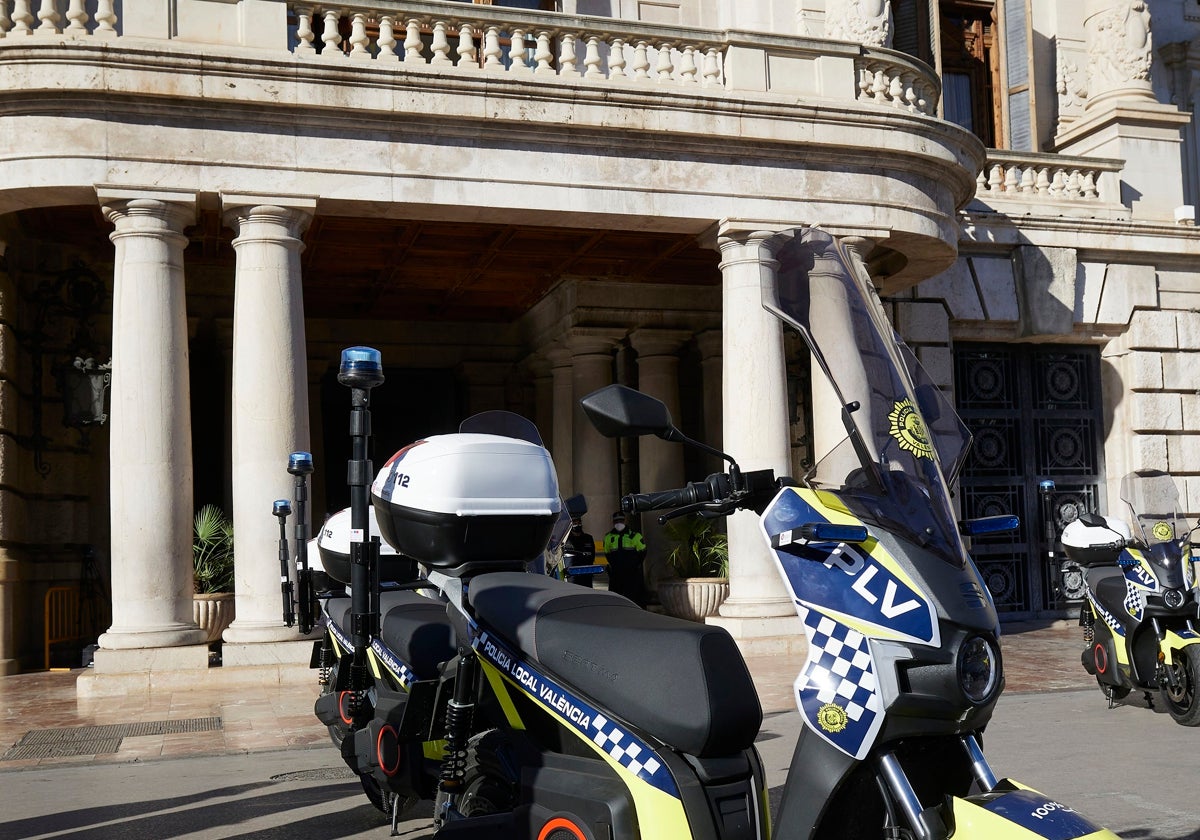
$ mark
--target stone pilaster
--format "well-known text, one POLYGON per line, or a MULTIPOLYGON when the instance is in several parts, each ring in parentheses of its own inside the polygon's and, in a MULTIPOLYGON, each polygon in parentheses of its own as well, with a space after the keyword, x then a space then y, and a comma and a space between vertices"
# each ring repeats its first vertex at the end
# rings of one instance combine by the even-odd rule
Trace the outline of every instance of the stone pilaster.
POLYGON ((296 639, 297 630, 283 626, 278 557, 278 524, 270 514, 273 500, 292 497, 293 479, 286 470, 290 452, 309 449, 308 379, 300 262, 301 236, 315 209, 315 199, 223 195, 224 220, 237 233, 233 243, 236 254, 232 387, 233 458, 232 462, 236 608, 236 620, 225 632, 224 660, 231 664, 258 664, 258 653, 247 649, 256 644, 296 639))
MULTIPOLYGON (((770 468, 782 476, 790 473, 790 448, 782 325, 762 307, 762 284, 774 284, 776 267, 770 245, 773 232, 738 229, 734 223, 724 222, 719 240, 723 286, 723 448, 746 470, 770 468)), ((730 595, 717 617, 708 621, 726 627, 746 652, 786 651, 802 643, 803 630, 760 530, 757 514, 744 510, 727 518, 730 550, 730 595)))
POLYGON ((584 520, 584 530, 594 535, 607 533, 611 525, 611 514, 619 505, 619 490, 616 440, 603 437, 590 423, 579 406, 579 400, 590 393, 613 382, 613 362, 615 349, 623 336, 623 331, 577 328, 568 333, 567 344, 572 355, 572 444, 573 494, 580 493, 586 497, 589 511, 584 520))
MULTIPOLYGON (((680 417, 679 368, 678 350, 692 337, 690 331, 640 328, 630 334, 631 345, 637 354, 638 390, 664 402, 678 426, 680 417)), ((652 492, 679 487, 685 482, 683 446, 651 436, 638 438, 639 492, 652 492)), ((648 546, 645 568, 648 585, 652 591, 658 580, 676 576, 665 560, 670 549, 662 527, 654 515, 642 518, 641 528, 648 546)))
POLYGON ((108 656, 108 651, 200 644, 205 636, 192 621, 192 462, 183 253, 187 240, 182 230, 195 219, 195 197, 193 193, 99 188, 98 195, 106 216, 116 229, 109 236, 115 247, 113 309, 113 359, 110 420, 111 556, 112 626, 100 637, 95 662, 97 672, 123 669, 124 656, 108 656))
POLYGON ((8 550, 0 548, 0 677, 20 672, 20 664, 15 654, 13 625, 14 621, 13 596, 19 577, 19 562, 10 556, 8 550))
POLYGON ((551 452, 559 476, 560 490, 565 498, 576 493, 573 466, 574 419, 576 414, 574 395, 573 357, 566 346, 556 346, 546 351, 550 366, 552 411, 551 452))

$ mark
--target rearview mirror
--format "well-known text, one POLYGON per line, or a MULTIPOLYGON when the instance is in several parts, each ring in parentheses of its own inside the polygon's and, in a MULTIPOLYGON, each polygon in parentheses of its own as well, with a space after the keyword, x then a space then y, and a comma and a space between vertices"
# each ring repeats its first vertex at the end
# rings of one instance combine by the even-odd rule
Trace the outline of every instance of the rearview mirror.
POLYGON ((615 384, 600 389, 582 398, 580 404, 593 426, 604 436, 611 437, 653 435, 668 440, 681 440, 682 436, 674 426, 669 410, 661 401, 626 386, 615 384))

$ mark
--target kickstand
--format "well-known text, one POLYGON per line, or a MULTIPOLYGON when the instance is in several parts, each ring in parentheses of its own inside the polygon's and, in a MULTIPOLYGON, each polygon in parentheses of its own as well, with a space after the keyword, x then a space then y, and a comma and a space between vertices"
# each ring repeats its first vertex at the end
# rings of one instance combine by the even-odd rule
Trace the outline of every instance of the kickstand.
POLYGON ((403 797, 397 795, 393 797, 392 803, 391 826, 391 832, 390 836, 395 837, 399 835, 398 827, 400 812, 400 802, 403 797))

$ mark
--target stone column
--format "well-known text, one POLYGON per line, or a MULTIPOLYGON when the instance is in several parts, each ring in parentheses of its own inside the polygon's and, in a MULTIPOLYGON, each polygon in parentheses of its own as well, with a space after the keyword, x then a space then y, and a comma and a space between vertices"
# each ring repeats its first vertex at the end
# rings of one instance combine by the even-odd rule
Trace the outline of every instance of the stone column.
MULTIPOLYGON (((773 232, 739 230, 726 221, 718 241, 723 279, 723 413, 724 450, 736 459, 744 471, 771 468, 781 475, 790 474, 790 449, 782 326, 777 319, 761 307, 763 283, 774 283, 776 266, 769 245, 773 232)), ((721 606, 720 615, 708 621, 726 627, 746 654, 788 652, 803 642, 802 627, 760 530, 757 515, 747 510, 728 517, 731 579, 729 599, 721 606)))
POLYGON ((20 662, 15 656, 13 625, 14 620, 13 603, 13 593, 19 578, 19 562, 10 556, 7 549, 0 549, 0 677, 15 674, 20 671, 20 662))
POLYGON ((551 382, 552 417, 551 451, 560 483, 560 491, 565 499, 576 493, 573 469, 573 426, 576 409, 574 398, 573 358, 566 346, 556 346, 549 349, 546 354, 550 364, 551 382))
MULTIPOLYGON (((721 356, 723 339, 721 330, 711 329, 697 335, 697 345, 699 349, 703 395, 703 442, 723 451, 723 426, 722 375, 723 361, 721 356)), ((723 465, 719 458, 706 455, 707 472, 711 473, 723 469, 723 465)))
POLYGON ((295 640, 298 630, 283 626, 278 554, 278 523, 270 514, 274 500, 293 496, 293 479, 286 470, 290 452, 309 449, 308 379, 302 289, 299 256, 303 246, 300 237, 315 211, 314 199, 234 195, 222 195, 225 224, 235 231, 236 272, 234 310, 232 413, 236 620, 224 633, 223 657, 226 664, 264 664, 275 655, 252 649, 255 644, 295 640))
MULTIPOLYGON (((95 660, 96 672, 144 671, 151 667, 142 653, 135 664, 125 649, 197 645, 205 639, 192 620, 192 462, 183 251, 188 241, 182 230, 195 219, 195 197, 193 193, 98 188, 98 196, 106 216, 116 229, 109 236, 115 247, 112 336, 113 369, 110 395, 111 577, 113 624, 100 638, 95 660)), ((207 648, 198 646, 193 666, 207 665, 207 648)))
MULTIPOLYGON (((631 333, 630 339, 637 356, 639 391, 663 401, 678 426, 680 417, 678 350, 692 336, 689 331, 640 328, 631 333)), ((651 436, 638 437, 639 492, 652 492, 680 487, 685 480, 683 446, 651 436)), ((655 515, 642 517, 641 527, 648 548, 645 566, 647 584, 652 592, 659 579, 676 576, 665 560, 671 548, 655 515)))
MULTIPOLYGON (((527 358, 526 369, 532 382, 533 396, 533 413, 531 418, 537 427, 545 445, 553 453, 554 424, 553 420, 554 408, 554 393, 550 362, 545 356, 539 354, 527 358)), ((556 470, 558 465, 555 460, 556 470)))
MULTIPOLYGON (((0 677, 20 672, 20 663, 16 656, 14 628, 16 619, 13 606, 20 573, 20 562, 6 549, 0 548, 0 677)), ((19 381, 19 355, 15 332, 11 326, 17 322, 19 304, 14 283, 8 272, 4 256, 8 243, 0 239, 0 375, 11 383, 19 381)), ((14 454, 16 426, 19 422, 18 399, 15 393, 4 394, 0 415, 0 431, 5 433, 0 440, 0 482, 11 488, 17 486, 20 461, 14 454)), ((13 490, 0 490, 0 539, 11 545, 22 541, 25 517, 17 511, 13 490)))
POLYGON ((590 423, 579 406, 579 400, 590 393, 613 382, 613 354, 624 333, 611 330, 578 328, 568 333, 567 344, 572 355, 571 382, 573 494, 581 493, 585 496, 589 510, 584 519, 584 530, 598 538, 611 528, 611 514, 619 505, 619 490, 616 440, 603 437, 590 423))

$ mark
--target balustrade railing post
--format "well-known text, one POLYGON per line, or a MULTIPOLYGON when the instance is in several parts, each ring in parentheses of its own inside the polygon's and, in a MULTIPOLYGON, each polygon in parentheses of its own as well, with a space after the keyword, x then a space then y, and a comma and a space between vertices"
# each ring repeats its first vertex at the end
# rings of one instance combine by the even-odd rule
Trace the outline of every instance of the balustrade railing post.
POLYGON ((459 69, 478 70, 477 51, 474 42, 474 31, 470 23, 461 23, 459 27, 457 48, 458 60, 456 65, 459 69))
POLYGON ((703 86, 708 87, 716 86, 720 84, 720 73, 719 50, 715 47, 708 47, 705 52, 703 70, 703 86))
POLYGON ((13 24, 8 36, 27 36, 33 33, 32 23, 36 19, 32 12, 30 0, 14 0, 12 16, 13 24))
POLYGON ((634 56, 634 61, 632 66, 634 81, 641 81, 649 79, 649 71, 650 67, 649 54, 649 43, 644 40, 638 40, 635 47, 634 56))
POLYGON ((509 54, 510 62, 509 71, 516 75, 532 74, 532 70, 527 63, 525 31, 520 27, 511 29, 509 54))
POLYGON ((380 15, 379 24, 379 33, 377 41, 378 51, 376 60, 389 63, 395 63, 400 60, 395 50, 397 43, 395 36, 395 19, 390 15, 380 15))
POLYGON ((447 22, 443 20, 436 20, 433 25, 433 33, 431 49, 433 54, 430 61, 430 65, 447 66, 453 63, 449 56, 451 48, 447 33, 447 22))
POLYGON ((421 39, 421 21, 417 18, 409 18, 406 23, 406 37, 403 45, 404 49, 404 63, 411 64, 425 64, 425 60, 422 54, 424 45, 421 39))
POLYGON ((87 14, 83 0, 69 0, 66 16, 68 24, 63 33, 74 36, 83 36, 87 34, 87 14))
POLYGON ((61 17, 56 8, 55 0, 41 0, 40 6, 37 16, 39 23, 35 33, 44 36, 50 36, 62 34, 58 25, 61 17))
POLYGON ((340 48, 343 39, 339 33, 338 28, 341 16, 341 11, 336 9, 325 9, 324 14, 324 24, 321 38, 323 45, 321 57, 326 60, 339 60, 343 58, 340 48))
POLYGON ((620 37, 614 37, 610 44, 609 67, 609 80, 623 82, 630 80, 626 70, 625 40, 620 37))
POLYGON ((675 67, 672 58, 672 52, 674 45, 670 43, 662 43, 657 47, 658 52, 656 66, 657 83, 669 83, 674 81, 673 75, 675 67))
POLYGON ((698 84, 697 76, 698 70, 695 60, 695 54, 696 48, 692 45, 685 45, 681 47, 681 53, 679 67, 679 81, 683 84, 698 84))
POLYGON ((502 59, 503 52, 500 43, 500 27, 496 25, 490 25, 485 29, 483 55, 484 59, 483 66, 484 71, 504 71, 502 59))
POLYGON ((534 58, 536 65, 534 72, 538 75, 555 75, 555 70, 552 64, 554 57, 551 47, 552 35, 548 30, 540 30, 536 36, 537 46, 534 58))
POLYGON ((586 69, 584 74, 584 78, 594 80, 605 78, 605 73, 600 69, 601 59, 599 48, 599 36, 595 34, 590 34, 586 36, 586 50, 584 62, 586 69))
POLYGON ((313 8, 309 6, 295 6, 295 13, 297 20, 297 44, 294 50, 295 55, 311 55, 317 53, 313 44, 315 34, 311 26, 313 8))
POLYGON ((575 33, 566 32, 561 35, 560 67, 559 78, 577 79, 582 76, 576 67, 577 62, 576 45, 577 37, 575 33))
POLYGON ((12 21, 8 11, 8 0, 0 0, 0 38, 4 37, 12 27, 12 21))
POLYGON ((367 48, 368 40, 366 32, 366 14, 362 12, 355 12, 352 16, 350 43, 351 47, 350 58, 357 60, 369 60, 373 57, 367 48))

